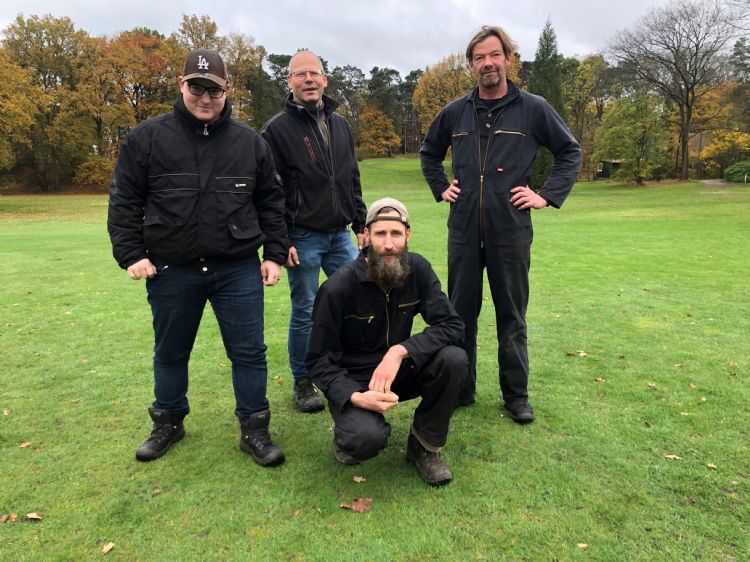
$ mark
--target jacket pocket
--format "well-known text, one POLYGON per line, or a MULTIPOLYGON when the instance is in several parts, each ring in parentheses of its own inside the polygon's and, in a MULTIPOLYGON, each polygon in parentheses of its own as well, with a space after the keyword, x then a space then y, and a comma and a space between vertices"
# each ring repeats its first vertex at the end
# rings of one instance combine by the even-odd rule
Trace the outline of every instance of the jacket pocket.
POLYGON ((421 299, 418 299, 403 303, 398 305, 398 312, 403 321, 405 319, 410 319, 414 317, 418 312, 421 299))
POLYGON ((174 256, 183 253, 188 244, 188 234, 185 220, 175 219, 173 217, 155 214, 145 216, 143 229, 144 243, 146 249, 153 254, 164 256, 174 256))
POLYGON ((165 174, 149 177, 150 187, 144 209, 145 221, 158 218, 158 222, 162 224, 185 224, 194 212, 200 197, 200 192, 197 174, 165 174))
POLYGON ((381 319, 366 309, 360 310, 353 314, 349 314, 344 317, 341 330, 342 336, 342 341, 344 348, 354 353, 368 353, 373 351, 381 340, 376 335, 382 331, 384 336, 385 332, 381 319))
POLYGON ((234 222, 247 222, 253 214, 254 216, 253 198, 256 182, 255 177, 235 177, 226 176, 215 178, 214 189, 216 200, 217 215, 222 221, 226 220, 227 223, 234 222))

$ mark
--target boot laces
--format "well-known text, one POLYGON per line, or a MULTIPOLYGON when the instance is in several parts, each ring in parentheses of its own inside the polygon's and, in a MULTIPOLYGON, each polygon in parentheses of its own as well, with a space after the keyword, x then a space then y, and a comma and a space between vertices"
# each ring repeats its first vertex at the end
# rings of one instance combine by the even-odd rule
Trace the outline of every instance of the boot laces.
POLYGON ((155 424, 148 441, 155 443, 160 445, 169 440, 174 432, 177 430, 177 426, 172 424, 155 424))

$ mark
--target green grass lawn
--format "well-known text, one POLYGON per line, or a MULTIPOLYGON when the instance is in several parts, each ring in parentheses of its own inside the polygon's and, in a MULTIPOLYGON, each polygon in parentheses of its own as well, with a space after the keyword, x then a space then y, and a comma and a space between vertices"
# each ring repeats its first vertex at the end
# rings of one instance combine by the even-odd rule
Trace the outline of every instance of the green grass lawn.
MULTIPOLYGON (((191 361, 191 414, 186 421, 187 437, 160 461, 138 464, 133 452, 150 430, 152 331, 144 284, 130 281, 112 260, 105 226, 107 196, 0 196, 0 348, 6 361, 0 379, 0 516, 16 513, 19 519, 0 523, 0 560, 98 560, 103 544, 115 543, 107 560, 150 560, 750 560, 750 343, 750 189, 741 185, 714 189, 698 183, 626 187, 597 183, 577 185, 563 209, 536 211, 529 315, 530 391, 538 421, 528 426, 516 426, 502 413, 497 374, 492 300, 486 300, 480 320, 478 403, 455 414, 445 455, 455 480, 440 490, 424 486, 403 453, 414 402, 401 405, 389 416, 394 428, 390 446, 375 459, 356 467, 339 466, 330 453, 332 423, 327 412, 307 416, 294 411, 285 349, 289 307, 286 281, 266 290, 266 333, 273 435, 288 457, 283 466, 264 470, 239 450, 229 367, 213 316, 207 310, 191 361), (361 514, 341 509, 340 503, 370 496, 373 509, 361 514), (20 520, 33 511, 43 518, 37 522, 20 520)), ((446 205, 435 204, 414 159, 363 161, 361 168, 367 202, 388 194, 404 201, 412 214, 412 249, 426 256, 446 283, 446 205)))

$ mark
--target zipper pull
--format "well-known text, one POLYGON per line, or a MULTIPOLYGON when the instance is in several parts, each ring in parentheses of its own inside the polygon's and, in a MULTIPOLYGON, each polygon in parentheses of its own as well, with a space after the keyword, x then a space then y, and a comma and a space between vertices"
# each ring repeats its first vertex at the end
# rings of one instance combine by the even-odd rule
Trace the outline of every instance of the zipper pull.
POLYGON ((203 132, 202 133, 204 137, 209 135, 208 126, 207 122, 204 126, 203 132))

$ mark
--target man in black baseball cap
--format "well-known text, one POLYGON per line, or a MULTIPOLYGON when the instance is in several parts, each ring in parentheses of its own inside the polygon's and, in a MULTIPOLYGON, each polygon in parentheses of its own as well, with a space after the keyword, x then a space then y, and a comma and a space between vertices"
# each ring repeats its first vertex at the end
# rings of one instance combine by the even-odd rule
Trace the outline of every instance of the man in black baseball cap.
POLYGON ((210 49, 201 48, 191 51, 186 60, 184 73, 178 80, 184 103, 189 112, 203 122, 212 123, 219 119, 225 105, 228 86, 226 67, 219 53, 210 49))
POLYGON ((108 228, 116 260, 132 280, 144 279, 153 318, 154 340, 154 401, 148 412, 154 424, 150 437, 135 451, 137 461, 157 460, 186 435, 183 421, 190 411, 188 399, 188 363, 207 301, 219 324, 225 350, 232 365, 232 380, 236 404, 234 412, 241 425, 240 448, 262 466, 275 466, 285 461, 283 451, 272 441, 269 433, 270 409, 266 395, 267 373, 263 320, 263 287, 275 285, 288 253, 284 195, 269 147, 257 132, 231 118, 226 68, 219 53, 209 49, 195 49, 187 57, 184 74, 177 79, 181 91, 172 111, 145 121, 130 132, 122 144, 110 189, 108 228), (263 246, 262 262, 257 254, 263 246))
POLYGON ((192 51, 188 56, 186 60, 184 72, 182 78, 187 81, 199 79, 212 82, 222 88, 226 88, 227 84, 227 72, 223 61, 219 53, 213 50, 204 48, 200 48, 192 51))

